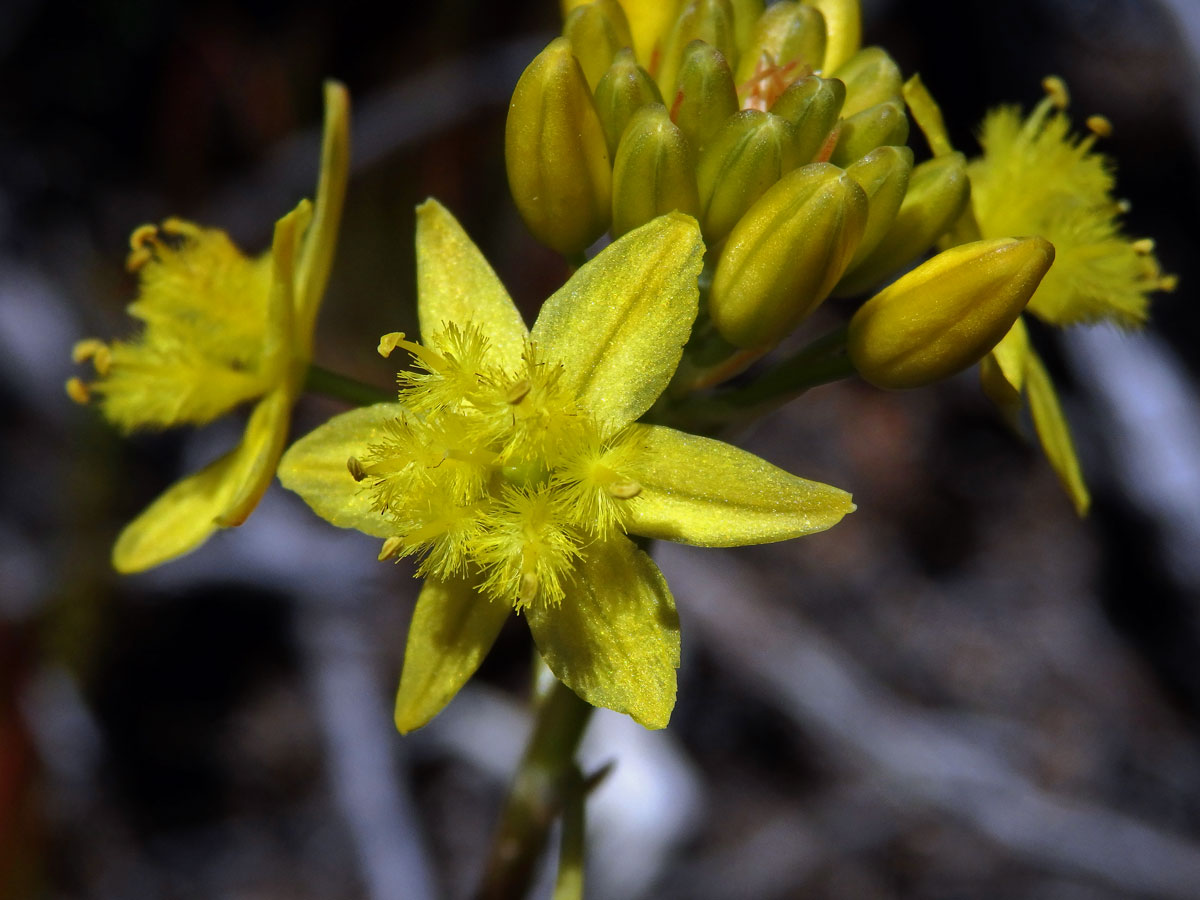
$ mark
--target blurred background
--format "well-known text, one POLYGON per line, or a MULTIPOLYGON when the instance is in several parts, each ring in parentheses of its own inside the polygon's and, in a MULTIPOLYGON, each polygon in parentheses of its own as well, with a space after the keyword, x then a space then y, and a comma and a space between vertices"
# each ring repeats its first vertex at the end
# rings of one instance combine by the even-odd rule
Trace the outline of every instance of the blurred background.
MULTIPOLYGON (((434 194, 458 215, 528 314, 566 277, 563 263, 528 237, 507 195, 502 144, 506 103, 521 69, 559 28, 555 3, 316 4, 10 0, 0 6, 0 778, 0 898, 307 900, 467 897, 528 727, 529 632, 516 620, 470 685, 433 724, 402 740, 389 712, 416 588, 410 566, 375 563, 377 541, 329 527, 276 485, 246 525, 149 574, 120 579, 107 562, 117 530, 171 482, 234 444, 241 423, 125 439, 63 394, 74 340, 128 335, 134 283, 122 268, 130 230, 173 214, 226 228, 244 248, 265 248, 273 221, 315 186, 323 77, 345 80, 353 99, 353 172, 336 266, 318 328, 317 361, 386 388, 394 372, 373 350, 378 334, 414 328, 413 206, 434 194)), ((1131 235, 1155 237, 1164 268, 1181 276, 1179 292, 1156 298, 1151 329, 1133 337, 1105 329, 1034 335, 1055 371, 1096 501, 1090 518, 1079 522, 1036 447, 1005 429, 969 373, 929 390, 885 394, 855 381, 821 387, 761 423, 745 444, 786 469, 852 490, 860 510, 829 533, 785 544, 728 551, 658 548, 683 621, 679 703, 668 731, 653 734, 602 710, 584 741, 587 766, 618 763, 589 806, 592 898, 1192 898, 1200 895, 1200 315, 1196 308, 1200 10, 1192 0, 1012 0, 1002 3, 866 1, 865 41, 881 43, 939 97, 958 147, 974 152, 972 129, 991 104, 1037 102, 1045 73, 1067 79, 1076 116, 1107 114, 1131 235)), ((297 435, 341 409, 332 401, 305 399, 296 410, 297 435)), ((805 333, 814 336, 846 312, 833 305, 805 333)))

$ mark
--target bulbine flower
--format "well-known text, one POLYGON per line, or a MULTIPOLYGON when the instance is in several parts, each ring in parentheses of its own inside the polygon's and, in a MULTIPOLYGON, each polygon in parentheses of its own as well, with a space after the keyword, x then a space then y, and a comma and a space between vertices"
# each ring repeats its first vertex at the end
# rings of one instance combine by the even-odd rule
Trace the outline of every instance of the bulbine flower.
POLYGON ((74 349, 75 362, 92 361, 98 377, 89 383, 74 377, 67 383, 68 394, 80 403, 96 401, 104 417, 125 431, 205 424, 250 400, 257 401, 238 447, 168 489, 121 532, 111 554, 114 567, 125 574, 148 569, 197 548, 219 527, 240 525, 253 510, 272 479, 287 436, 292 405, 300 390, 311 355, 315 320, 332 264, 348 169, 348 99, 344 86, 330 81, 325 88, 326 111, 321 167, 315 206, 306 200, 276 223, 270 253, 248 259, 223 232, 176 219, 135 229, 126 266, 139 277, 139 293, 128 312, 142 322, 142 331, 129 341, 81 340, 74 349))
POLYGON ((431 199, 418 209, 417 244, 420 344, 399 333, 382 337, 380 353, 404 349, 416 367, 399 375, 399 400, 340 414, 294 444, 283 457, 279 478, 326 520, 385 539, 380 558, 413 554, 425 581, 410 628, 396 707, 396 724, 402 732, 421 726, 441 710, 477 668, 509 614, 523 613, 543 658, 557 677, 586 701, 628 714, 648 728, 665 727, 674 704, 680 635, 674 601, 660 571, 629 535, 711 546, 732 546, 781 540, 828 529, 854 508, 848 493, 799 478, 731 445, 639 421, 670 382, 696 316, 703 245, 695 219, 674 212, 628 232, 579 269, 545 304, 530 331, 482 254, 447 210, 431 199))

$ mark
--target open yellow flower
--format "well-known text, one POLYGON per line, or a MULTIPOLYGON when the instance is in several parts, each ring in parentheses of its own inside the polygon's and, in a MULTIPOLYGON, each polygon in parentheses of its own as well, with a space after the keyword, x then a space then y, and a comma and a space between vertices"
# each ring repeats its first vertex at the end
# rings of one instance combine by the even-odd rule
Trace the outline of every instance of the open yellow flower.
POLYGON ((421 726, 441 710, 474 672, 512 610, 523 612, 543 658, 559 679, 590 703, 626 713, 647 727, 664 727, 674 704, 680 638, 673 600, 659 569, 627 534, 718 547, 780 540, 827 529, 854 508, 848 493, 795 477, 729 444, 637 422, 665 389, 678 363, 697 311, 703 245, 694 219, 677 213, 657 218, 611 244, 547 300, 530 331, 491 268, 452 216, 432 199, 419 207, 417 234, 419 314, 423 345, 392 333, 379 343, 384 356, 399 346, 414 357, 416 369, 400 374, 400 401, 365 407, 336 417, 293 445, 280 463, 280 479, 327 521, 386 539, 380 557, 415 554, 425 581, 410 628, 395 717, 401 732, 421 726))
POLYGON ((93 338, 76 344, 75 362, 93 361, 98 378, 89 384, 75 377, 66 385, 72 398, 85 403, 95 397, 104 416, 125 431, 205 424, 249 400, 257 400, 239 446, 196 473, 177 482, 121 531, 111 557, 116 570, 129 573, 148 569, 197 548, 219 527, 241 524, 253 510, 272 479, 287 436, 291 407, 301 388, 311 354, 315 319, 332 264, 348 169, 348 99, 344 87, 330 81, 325 90, 326 110, 321 169, 315 206, 306 200, 276 223, 271 251, 256 259, 246 258, 224 232, 176 219, 135 229, 126 266, 139 277, 139 294, 128 311, 144 325, 134 340, 105 343, 93 338))

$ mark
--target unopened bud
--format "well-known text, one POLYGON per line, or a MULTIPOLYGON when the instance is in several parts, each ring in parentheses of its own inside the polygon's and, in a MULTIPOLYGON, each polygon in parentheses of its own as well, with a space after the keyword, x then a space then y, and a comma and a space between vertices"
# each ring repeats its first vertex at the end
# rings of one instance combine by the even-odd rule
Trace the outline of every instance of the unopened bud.
POLYGON ((794 129, 787 121, 771 114, 752 110, 745 110, 728 119, 707 145, 697 165, 697 181, 701 210, 701 227, 706 242, 711 246, 726 236, 749 207, 773 184, 797 165, 794 129))
POLYGON ((765 193, 735 226, 718 260, 710 296, 710 314, 719 334, 734 345, 746 348, 766 348, 778 342, 821 303, 841 276, 860 239, 867 220, 867 198, 862 188, 841 169, 826 163, 815 163, 790 173, 765 193))
POLYGON ((833 73, 858 52, 861 45, 861 17, 860 0, 806 0, 807 3, 821 12, 825 20, 827 39, 823 72, 833 73))
POLYGON ((927 251, 960 217, 968 202, 970 186, 967 174, 965 159, 961 153, 952 153, 926 161, 913 169, 903 202, 891 226, 876 247, 837 287, 840 295, 861 293, 927 251))
POLYGON ((685 49, 678 77, 676 93, 672 99, 671 117, 687 137, 694 151, 699 154, 722 124, 738 110, 737 94, 730 68, 723 54, 709 44, 702 41, 693 41, 685 49))
POLYGON ((604 132, 610 159, 614 158, 622 134, 634 112, 641 107, 651 103, 662 103, 662 98, 656 84, 647 71, 636 62, 632 51, 627 48, 618 52, 608 70, 600 80, 595 91, 595 105, 604 132))
POLYGON ((620 142, 613 173, 613 236, 617 237, 660 215, 676 210, 695 216, 699 205, 691 152, 685 135, 671 120, 664 106, 655 104, 637 111, 632 118, 620 142))
POLYGON ((730 0, 730 5, 734 15, 734 22, 735 42, 737 47, 744 48, 750 43, 754 29, 765 8, 765 0, 730 0))
POLYGON ((572 10, 567 16, 564 25, 563 34, 570 42, 572 50, 582 69, 590 87, 593 91, 609 67, 616 53, 623 48, 632 48, 632 40, 627 19, 620 3, 615 0, 594 0, 572 10))
POLYGON ((675 95, 679 76, 687 47, 692 41, 701 40, 718 50, 734 66, 737 56, 732 9, 728 0, 690 0, 677 16, 664 44, 657 79, 664 96, 669 98, 675 95))
POLYGON ((821 69, 826 55, 826 24, 823 16, 811 5, 785 0, 770 6, 757 20, 743 54, 735 69, 738 83, 743 84, 760 75, 764 66, 772 65, 789 71, 792 80, 821 69))
POLYGON ((611 167, 605 138, 588 85, 566 38, 558 38, 537 56, 521 76, 514 91, 506 124, 505 146, 507 171, 512 195, 526 225, 537 239, 566 256, 576 255, 592 243, 608 228, 611 204, 611 167))
POLYGON ((846 94, 845 87, 839 80, 808 76, 791 85, 779 98, 771 108, 771 112, 791 122, 795 129, 797 153, 800 165, 812 162, 826 142, 839 119, 846 94))
POLYGON ((889 230, 904 200, 913 166, 913 153, 908 147, 886 146, 875 149, 846 169, 846 173, 862 187, 868 199, 868 217, 862 238, 846 272, 852 272, 854 268, 870 255, 889 230))
POLYGON ((841 133, 831 159, 834 164, 845 167, 858 160, 877 147, 887 145, 902 146, 908 138, 909 126, 903 103, 897 100, 889 100, 872 106, 844 119, 841 126, 841 133))
POLYGON ((878 47, 868 47, 861 50, 834 73, 846 85, 846 99, 842 114, 847 117, 883 102, 901 98, 902 79, 899 67, 884 49, 878 47))
POLYGON ((897 280, 864 304, 850 321, 848 336, 848 357, 863 378, 878 387, 893 389, 919 387, 951 376, 982 358, 1007 334, 1053 262, 1055 248, 1041 236, 980 241, 961 245, 943 252, 897 280))

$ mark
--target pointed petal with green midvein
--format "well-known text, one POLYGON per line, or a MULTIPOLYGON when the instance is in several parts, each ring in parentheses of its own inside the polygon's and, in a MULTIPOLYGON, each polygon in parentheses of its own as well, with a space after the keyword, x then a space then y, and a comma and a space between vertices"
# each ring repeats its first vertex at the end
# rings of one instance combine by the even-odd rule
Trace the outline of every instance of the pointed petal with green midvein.
POLYGON ((799 478, 750 453, 728 444, 663 427, 639 425, 641 457, 626 473, 642 488, 640 494, 629 503, 629 531, 640 535, 703 546, 737 546, 778 541, 826 530, 855 508, 850 494, 835 487, 799 478))
POLYGON ((440 580, 431 578, 425 582, 415 608, 408 634, 402 673, 395 708, 395 724, 402 734, 425 724, 444 708, 477 669, 491 647, 505 621, 512 613, 512 608, 505 603, 493 601, 479 595, 471 582, 463 579, 440 580))
POLYGON ((616 428, 639 418, 665 389, 678 364, 698 310, 698 280, 704 248, 696 221, 689 216, 673 213, 658 218, 630 232, 607 247, 546 301, 530 334, 549 359, 563 363, 564 382, 597 419, 616 428))
POLYGON ((540 654, 557 677, 588 703, 625 713, 647 728, 665 728, 674 705, 676 692, 676 669, 679 664, 679 623, 671 594, 661 573, 650 558, 624 537, 588 546, 560 605, 535 604, 524 611, 540 654))
POLYGON ((1090 508, 1090 494, 1086 486, 1070 432, 1053 384, 1041 360, 1031 346, 1027 356, 1025 370, 1025 388, 1035 429, 1044 452, 1079 516, 1085 516, 1090 508))
POLYGON ((520 364, 527 330, 521 316, 495 272, 452 214, 436 200, 430 198, 417 208, 416 252, 417 256, 418 308, 421 336, 426 341, 443 330, 445 323, 474 323, 487 336, 496 362, 512 369, 520 364))
POLYGON ((299 494, 316 514, 338 527, 357 529, 367 534, 383 538, 392 536, 396 530, 372 503, 370 493, 349 473, 348 460, 364 453, 370 444, 378 443, 384 438, 386 425, 400 416, 403 410, 399 403, 385 403, 357 409, 334 417, 293 444, 280 461, 278 475, 283 486, 299 494))

